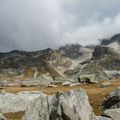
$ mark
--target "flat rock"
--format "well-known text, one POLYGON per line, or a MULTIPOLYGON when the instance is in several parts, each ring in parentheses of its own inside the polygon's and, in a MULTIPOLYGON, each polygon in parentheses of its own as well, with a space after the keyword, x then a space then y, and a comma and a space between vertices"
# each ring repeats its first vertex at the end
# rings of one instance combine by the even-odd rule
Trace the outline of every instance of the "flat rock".
POLYGON ((55 85, 50 85, 47 87, 57 88, 59 86, 55 85))
POLYGON ((70 86, 72 83, 68 81, 67 82, 63 82, 62 85, 63 86, 70 86))
POLYGON ((107 87, 112 85, 113 84, 109 81, 105 81, 107 82, 103 82, 101 86, 102 87, 107 87))
POLYGON ((71 87, 81 85, 81 83, 73 83, 69 85, 71 87))

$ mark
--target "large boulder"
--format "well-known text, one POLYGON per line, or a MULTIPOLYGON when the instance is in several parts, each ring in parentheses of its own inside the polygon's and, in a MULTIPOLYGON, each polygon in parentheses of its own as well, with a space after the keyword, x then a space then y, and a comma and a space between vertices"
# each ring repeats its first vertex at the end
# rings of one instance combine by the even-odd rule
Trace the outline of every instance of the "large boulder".
POLYGON ((38 98, 36 99, 31 103, 30 103, 25 113, 25 115, 23 119, 24 120, 49 120, 49 112, 48 107, 49 109, 48 103, 48 99, 47 95, 43 94, 38 98))
POLYGON ((120 78, 120 71, 114 70, 108 71, 110 70, 106 70, 104 71, 108 78, 111 79, 116 78, 120 78))
POLYGON ((28 86, 26 87, 33 86, 48 86, 54 83, 53 78, 48 74, 50 73, 45 73, 47 74, 44 74, 36 78, 34 78, 30 80, 25 80, 22 82, 22 86, 28 86))
POLYGON ((7 119, 4 115, 0 113, 0 120, 7 120, 7 119))
POLYGON ((108 80, 108 78, 102 69, 101 66, 100 66, 96 63, 92 62, 94 63, 90 63, 82 66, 77 73, 73 76, 76 81, 78 80, 78 82, 83 81, 88 81, 89 82, 90 81, 92 83, 98 83, 100 79, 101 80, 108 80))
POLYGON ((117 88, 117 89, 110 93, 106 100, 103 102, 104 115, 109 117, 113 120, 120 120, 120 87, 117 88))
POLYGON ((27 109, 23 118, 23 120, 97 120, 96 116, 94 114, 90 105, 88 101, 88 98, 85 91, 81 90, 75 90, 77 91, 72 91, 65 93, 58 93, 52 96, 48 96, 44 95, 41 96, 35 100, 31 102, 27 109))
POLYGON ((120 108, 120 87, 118 87, 118 88, 109 94, 109 95, 105 100, 102 105, 103 105, 103 109, 114 109, 112 108, 116 109, 114 108, 120 108))
POLYGON ((29 92, 25 91, 27 92, 21 92, 14 94, 16 93, 7 93, 3 92, 5 93, 0 93, 0 109, 2 113, 14 112, 25 111, 27 107, 30 103, 31 101, 39 97, 42 93, 37 91, 33 92, 29 92))
POLYGON ((95 74, 83 74, 82 76, 81 74, 79 78, 78 76, 78 82, 85 83, 98 83, 98 81, 96 81, 96 79, 95 74))

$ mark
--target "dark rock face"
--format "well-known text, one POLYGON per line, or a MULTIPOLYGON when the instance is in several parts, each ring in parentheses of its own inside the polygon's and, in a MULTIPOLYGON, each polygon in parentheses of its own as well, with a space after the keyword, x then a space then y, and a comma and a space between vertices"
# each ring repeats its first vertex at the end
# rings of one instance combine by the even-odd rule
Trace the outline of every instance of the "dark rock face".
POLYGON ((101 45, 107 45, 111 43, 116 42, 120 43, 120 34, 117 34, 115 35, 109 39, 104 39, 101 41, 101 45))
POLYGON ((66 45, 59 48, 59 50, 61 50, 66 57, 72 58, 76 58, 80 56, 81 55, 80 50, 80 49, 82 46, 78 44, 69 44, 71 45, 66 45))
POLYGON ((102 105, 103 105, 103 111, 104 109, 103 115, 110 118, 112 120, 120 120, 120 87, 119 87, 116 89, 112 92, 111 92, 107 98, 108 99, 105 99, 102 105))
POLYGON ((117 89, 110 93, 110 94, 106 100, 104 101, 102 105, 103 105, 103 109, 114 109, 112 108, 116 109, 114 108, 120 108, 120 87, 117 88, 117 89))
POLYGON ((105 101, 104 100, 103 107, 105 109, 109 109, 114 106, 119 107, 120 107, 118 103, 120 102, 120 100, 119 96, 115 96, 111 97, 105 101))
POLYGON ((8 52, 4 53, 0 53, 0 60, 2 60, 13 59, 13 60, 17 58, 18 59, 29 57, 29 58, 33 58, 33 57, 37 58, 43 56, 47 58, 48 59, 55 59, 57 57, 61 57, 62 55, 60 50, 54 50, 50 48, 47 48, 47 49, 36 51, 29 52, 25 51, 15 50, 8 52))
POLYGON ((106 47, 98 45, 98 46, 95 47, 92 57, 94 59, 101 59, 108 55, 112 54, 112 53, 109 47, 106 47))

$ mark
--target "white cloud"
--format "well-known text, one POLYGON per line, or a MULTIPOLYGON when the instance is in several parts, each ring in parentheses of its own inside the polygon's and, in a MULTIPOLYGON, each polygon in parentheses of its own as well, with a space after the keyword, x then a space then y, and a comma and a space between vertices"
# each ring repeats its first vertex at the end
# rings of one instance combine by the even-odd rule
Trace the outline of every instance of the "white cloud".
POLYGON ((84 45, 89 44, 97 44, 99 43, 98 39, 107 38, 108 38, 115 34, 120 33, 120 14, 118 14, 118 15, 112 18, 106 18, 102 21, 101 22, 97 21, 95 21, 90 24, 88 24, 84 26, 79 28, 72 32, 66 32, 64 35, 62 40, 64 41, 64 40, 68 42, 75 43, 73 42, 79 43, 84 45))
POLYGON ((108 0, 100 0, 102 1, 94 0, 4 0, 0 0, 0 50, 4 51, 9 50, 17 49, 30 50, 36 50, 45 48, 49 47, 53 47, 55 48, 61 45, 63 45, 69 43, 75 43, 77 42, 84 45, 93 43, 95 44, 99 43, 97 39, 112 36, 112 35, 120 32, 120 14, 119 16, 120 8, 119 6, 120 2, 119 0, 109 0, 109 4, 110 5, 106 6, 108 0))

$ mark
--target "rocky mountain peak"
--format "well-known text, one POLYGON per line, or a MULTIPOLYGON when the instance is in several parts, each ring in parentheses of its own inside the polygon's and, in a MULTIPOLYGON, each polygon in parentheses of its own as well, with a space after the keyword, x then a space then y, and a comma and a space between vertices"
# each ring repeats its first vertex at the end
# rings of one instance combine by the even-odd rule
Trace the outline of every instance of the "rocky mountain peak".
POLYGON ((94 59, 101 59, 105 57, 107 55, 111 54, 110 49, 110 48, 104 46, 98 45, 97 45, 94 50, 92 57, 94 59))
POLYGON ((114 42, 116 42, 120 43, 120 34, 117 34, 113 36, 109 39, 104 39, 101 41, 101 45, 108 45, 114 42))
POLYGON ((80 53, 80 48, 83 47, 79 44, 67 44, 67 45, 60 47, 59 50, 63 52, 65 56, 69 57, 70 58, 75 58, 79 57, 80 53))

